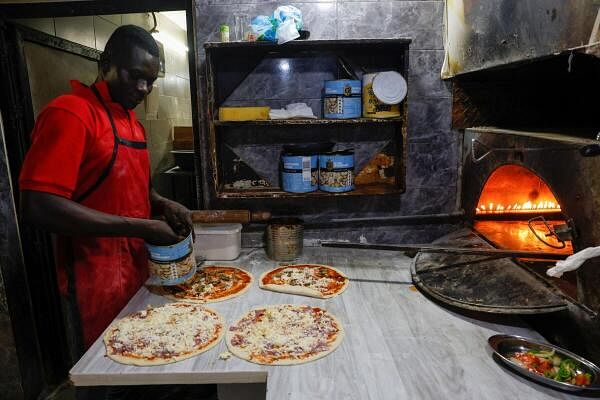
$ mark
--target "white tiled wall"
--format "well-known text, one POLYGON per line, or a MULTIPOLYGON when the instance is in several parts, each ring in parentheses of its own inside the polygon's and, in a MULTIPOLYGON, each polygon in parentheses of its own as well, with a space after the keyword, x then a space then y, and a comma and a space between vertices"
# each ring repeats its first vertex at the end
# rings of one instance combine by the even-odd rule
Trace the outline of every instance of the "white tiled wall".
MULTIPOLYGON (((170 152, 172 148, 173 126, 192 126, 189 68, 187 54, 181 54, 171 50, 165 46, 165 65, 166 73, 164 78, 160 78, 156 81, 154 90, 158 90, 158 117, 146 113, 144 103, 137 107, 135 111, 139 119, 146 129, 151 159, 151 166, 153 177, 174 164, 170 152)), ((148 30, 153 27, 153 19, 149 13, 135 14, 111 15, 19 20, 18 22, 38 30, 102 51, 111 34, 119 25, 132 24, 140 26, 148 30)), ((156 14, 159 31, 167 33, 184 44, 188 42, 185 31, 160 14, 156 14)))

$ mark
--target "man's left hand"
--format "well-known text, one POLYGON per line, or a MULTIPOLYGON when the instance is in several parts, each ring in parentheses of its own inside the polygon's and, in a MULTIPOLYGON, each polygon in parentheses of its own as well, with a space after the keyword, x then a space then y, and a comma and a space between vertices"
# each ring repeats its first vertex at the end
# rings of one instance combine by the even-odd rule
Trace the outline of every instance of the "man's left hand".
POLYGON ((166 221, 169 225, 178 235, 187 236, 193 229, 193 225, 191 215, 191 211, 181 204, 173 201, 165 201, 163 211, 166 221))

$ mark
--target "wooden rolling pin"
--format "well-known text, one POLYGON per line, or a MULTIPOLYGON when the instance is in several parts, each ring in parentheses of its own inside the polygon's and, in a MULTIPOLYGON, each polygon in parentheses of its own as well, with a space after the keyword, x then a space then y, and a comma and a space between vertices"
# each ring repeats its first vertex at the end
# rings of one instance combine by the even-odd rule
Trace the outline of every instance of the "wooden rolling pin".
POLYGON ((261 222, 268 221, 271 217, 271 213, 266 211, 260 211, 252 212, 248 210, 196 210, 192 212, 192 221, 196 223, 240 223, 261 222))

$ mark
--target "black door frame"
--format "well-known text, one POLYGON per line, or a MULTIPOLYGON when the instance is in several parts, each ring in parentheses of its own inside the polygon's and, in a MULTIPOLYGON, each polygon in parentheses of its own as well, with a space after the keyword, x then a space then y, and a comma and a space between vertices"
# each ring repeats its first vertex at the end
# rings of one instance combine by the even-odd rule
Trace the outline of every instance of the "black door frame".
MULTIPOLYGON (((7 22, 7 19, 60 17, 186 10, 188 46, 190 50, 189 61, 193 130, 199 132, 198 106, 198 92, 195 50, 195 23, 194 0, 139 0, 135 2, 125 2, 121 0, 51 2, 49 3, 5 4, 0 6, 0 76, 4 76, 0 83, 0 112, 4 117, 4 128, 8 158, 13 184, 13 202, 18 205, 18 177, 29 143, 29 135, 34 125, 34 116, 23 49, 24 36, 29 41, 77 54, 91 59, 96 58, 96 54, 79 45, 7 22)), ((25 377, 30 381, 21 383, 31 388, 26 398, 35 398, 43 390, 57 385, 68 378, 68 371, 73 361, 69 355, 56 281, 51 238, 46 233, 24 225, 14 226, 19 233, 24 261, 19 267, 22 271, 20 279, 29 282, 28 296, 33 306, 33 312, 21 308, 16 315, 11 314, 15 334, 24 330, 31 332, 16 343, 21 371, 32 371, 25 377)), ((6 286, 17 282, 5 282, 6 286)))

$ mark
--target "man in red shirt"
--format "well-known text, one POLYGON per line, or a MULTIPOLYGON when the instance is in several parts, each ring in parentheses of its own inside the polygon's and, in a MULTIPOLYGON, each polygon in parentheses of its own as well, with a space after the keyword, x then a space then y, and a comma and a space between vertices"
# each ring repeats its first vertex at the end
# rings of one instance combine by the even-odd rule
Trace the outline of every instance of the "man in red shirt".
POLYGON ((72 80, 72 92, 58 97, 48 104, 39 115, 32 133, 32 144, 24 163, 20 177, 22 215, 25 221, 57 234, 56 247, 57 276, 62 296, 77 306, 81 323, 82 349, 87 349, 109 324, 147 278, 147 256, 143 241, 166 245, 176 243, 189 233, 191 226, 190 211, 183 206, 160 196, 150 187, 150 168, 144 128, 137 120, 133 110, 151 90, 159 70, 159 50, 152 36, 142 28, 130 25, 119 27, 108 41, 99 63, 99 77, 90 87, 72 80), (163 217, 159 219, 150 219, 151 215, 163 217))

